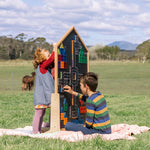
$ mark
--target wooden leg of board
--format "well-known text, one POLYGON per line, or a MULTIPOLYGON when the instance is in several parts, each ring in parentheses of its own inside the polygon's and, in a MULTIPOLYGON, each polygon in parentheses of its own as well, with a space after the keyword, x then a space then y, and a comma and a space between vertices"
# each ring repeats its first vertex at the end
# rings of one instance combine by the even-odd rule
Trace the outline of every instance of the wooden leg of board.
POLYGON ((51 115, 50 126, 50 130, 45 133, 48 133, 60 131, 60 95, 57 93, 53 93, 51 97, 51 115))

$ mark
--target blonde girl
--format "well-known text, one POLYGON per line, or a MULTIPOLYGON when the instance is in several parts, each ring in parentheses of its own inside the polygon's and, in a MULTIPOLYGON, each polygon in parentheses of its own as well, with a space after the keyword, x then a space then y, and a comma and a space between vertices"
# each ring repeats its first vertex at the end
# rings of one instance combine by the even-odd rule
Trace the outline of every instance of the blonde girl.
POLYGON ((33 120, 33 134, 41 133, 41 128, 43 120, 43 118, 45 114, 46 108, 50 106, 51 102, 51 93, 54 93, 54 81, 53 77, 51 73, 51 70, 54 66, 54 50, 50 56, 50 51, 43 49, 39 49, 39 48, 35 51, 34 56, 33 65, 36 70, 36 77, 34 95, 34 104, 35 112, 33 120))

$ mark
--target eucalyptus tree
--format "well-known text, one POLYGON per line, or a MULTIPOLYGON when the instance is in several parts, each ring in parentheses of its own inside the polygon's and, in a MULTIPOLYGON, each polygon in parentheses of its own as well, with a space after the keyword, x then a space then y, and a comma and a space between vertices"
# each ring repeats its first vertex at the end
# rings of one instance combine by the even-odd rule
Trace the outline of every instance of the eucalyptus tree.
POLYGON ((136 48, 139 60, 142 60, 143 62, 143 63, 148 59, 150 59, 150 39, 146 41, 145 41, 137 46, 137 48, 136 48))

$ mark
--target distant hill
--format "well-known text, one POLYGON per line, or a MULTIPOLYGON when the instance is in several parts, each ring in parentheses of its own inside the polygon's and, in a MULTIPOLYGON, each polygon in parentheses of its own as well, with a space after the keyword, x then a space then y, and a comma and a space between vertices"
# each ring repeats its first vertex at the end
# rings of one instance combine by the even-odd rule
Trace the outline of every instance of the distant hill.
POLYGON ((129 42, 123 41, 116 41, 107 45, 110 46, 117 46, 122 50, 136 50, 136 48, 138 45, 139 44, 134 44, 129 42))

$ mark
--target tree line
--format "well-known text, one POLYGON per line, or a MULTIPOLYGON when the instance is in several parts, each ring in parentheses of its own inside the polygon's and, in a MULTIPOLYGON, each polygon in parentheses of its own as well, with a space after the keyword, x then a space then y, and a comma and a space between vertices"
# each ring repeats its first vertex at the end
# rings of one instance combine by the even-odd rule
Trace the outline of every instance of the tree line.
POLYGON ((93 52, 90 53, 90 59, 92 60, 96 59, 109 60, 132 60, 136 58, 137 52, 136 50, 131 51, 127 50, 122 50, 117 46, 102 46, 98 45, 100 46, 95 46, 97 47, 91 51, 93 52), (94 54, 93 51, 93 50, 94 50, 94 54))
MULTIPOLYGON (((39 48, 48 49, 46 50, 52 51, 53 47, 53 45, 48 43, 44 37, 31 38, 27 39, 27 35, 23 33, 20 34, 19 33, 16 37, 8 36, 0 36, 0 59, 7 59, 5 60, 12 59, 23 59, 28 60, 33 59, 33 55, 36 49, 39 48)), ((145 62, 146 60, 150 60, 150 40, 147 40, 137 46, 136 50, 132 51, 128 51, 122 50, 117 46, 107 46, 96 45, 92 47, 89 48, 90 52, 90 59, 95 59, 114 60, 124 60, 122 59, 129 60, 136 60, 145 62)))
POLYGON ((110 46, 112 47, 108 46, 106 46, 99 48, 95 49, 96 55, 97 53, 98 58, 110 60, 116 60, 120 52, 120 48, 117 46, 110 46))
POLYGON ((146 60, 150 60, 150 39, 146 41, 145 41, 142 43, 138 45, 136 49, 138 53, 137 52, 138 56, 138 59, 143 61, 143 64, 146 60))
POLYGON ((46 50, 52 51, 53 46, 51 45, 53 44, 49 44, 44 37, 31 38, 27 39, 27 35, 23 34, 25 33, 20 33, 22 34, 18 34, 16 37, 8 36, 0 36, 0 59, 7 59, 5 60, 12 59, 19 59, 17 58, 28 60, 33 59, 33 55, 36 49, 39 48, 48 49, 46 50))
POLYGON ((99 45, 89 48, 90 50, 90 59, 92 60, 96 59, 111 60, 129 60, 142 61, 143 63, 148 60, 150 61, 150 40, 147 40, 140 44, 136 47, 136 50, 130 50, 132 51, 126 50, 122 50, 117 46, 103 46, 99 45))

